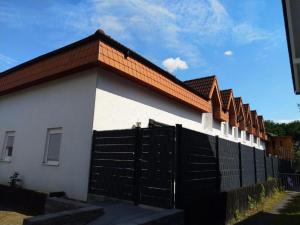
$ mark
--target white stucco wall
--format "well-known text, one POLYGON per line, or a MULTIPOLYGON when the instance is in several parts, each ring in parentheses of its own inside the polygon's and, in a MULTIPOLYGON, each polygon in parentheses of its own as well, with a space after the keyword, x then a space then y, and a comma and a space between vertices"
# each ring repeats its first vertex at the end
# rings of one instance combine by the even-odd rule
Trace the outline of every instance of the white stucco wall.
POLYGON ((203 131, 202 116, 200 112, 188 107, 158 93, 136 83, 128 80, 110 72, 103 70, 99 70, 99 73, 97 83, 96 98, 93 129, 98 130, 125 129, 131 128, 137 122, 141 122, 141 127, 148 127, 149 118, 170 125, 181 124, 186 128, 192 129, 198 131, 203 131))
MULTIPOLYGON (((141 127, 147 127, 150 118, 159 122, 171 125, 180 124, 184 127, 215 136, 217 135, 225 139, 237 142, 242 142, 242 138, 235 139, 232 131, 232 127, 228 127, 230 131, 225 137, 221 130, 221 123, 212 118, 212 113, 201 113, 189 107, 172 100, 169 98, 155 92, 134 82, 130 81, 115 74, 104 70, 99 70, 99 73, 97 83, 96 98, 93 130, 130 129, 137 122, 141 122, 141 127)), ((249 140, 242 143, 249 146, 259 147, 257 146, 251 144, 249 140)))
POLYGON ((13 154, 11 163, 0 161, 0 183, 7 183, 9 177, 16 171, 20 172, 25 187, 28 188, 43 191, 65 191, 70 198, 82 200, 86 200, 88 187, 90 156, 94 102, 96 85, 97 70, 90 70, 84 72, 54 81, 49 82, 7 95, 0 97, 0 150, 2 151, 5 133, 7 131, 15 131, 15 140, 13 154), (63 131, 60 153, 60 159, 59 166, 49 166, 42 163, 45 149, 47 128, 62 127, 63 131))

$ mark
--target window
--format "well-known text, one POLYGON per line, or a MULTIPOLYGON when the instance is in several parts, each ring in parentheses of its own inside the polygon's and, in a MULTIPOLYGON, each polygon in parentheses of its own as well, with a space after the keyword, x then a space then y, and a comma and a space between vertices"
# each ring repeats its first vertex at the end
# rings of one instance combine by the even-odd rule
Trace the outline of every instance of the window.
POLYGON ((202 120, 203 120, 204 128, 204 129, 208 130, 212 130, 213 124, 213 120, 212 113, 203 113, 202 120))
POLYGON ((221 122, 221 131, 224 136, 227 136, 228 134, 228 123, 226 122, 221 122))
POLYGON ((233 127, 233 135, 235 140, 238 140, 239 135, 239 131, 237 127, 233 127))
POLYGON ((261 146, 260 143, 260 138, 257 138, 257 146, 260 147, 261 146))
POLYGON ((249 141, 250 141, 250 134, 248 133, 246 133, 246 140, 249 141))
POLYGON ((4 145, 1 157, 1 160, 7 161, 11 161, 11 157, 12 157, 14 143, 15 133, 14 131, 8 131, 10 132, 6 132, 4 141, 4 145))
POLYGON ((254 139, 254 137, 251 133, 250 136, 250 141, 251 145, 253 145, 254 139))
POLYGON ((45 154, 44 159, 44 163, 51 165, 58 165, 59 161, 59 156, 61 144, 62 134, 62 128, 51 128, 53 129, 48 129, 47 133, 46 146, 45 154))
POLYGON ((246 142, 246 137, 247 135, 246 131, 241 131, 241 136, 242 142, 246 142))

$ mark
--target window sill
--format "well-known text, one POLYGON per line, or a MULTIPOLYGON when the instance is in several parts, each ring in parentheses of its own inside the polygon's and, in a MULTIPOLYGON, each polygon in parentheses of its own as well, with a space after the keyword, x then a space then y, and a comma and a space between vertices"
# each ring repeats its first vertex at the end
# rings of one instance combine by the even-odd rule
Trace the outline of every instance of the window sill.
POLYGON ((52 161, 50 162, 43 162, 42 165, 47 166, 59 167, 59 162, 52 161))

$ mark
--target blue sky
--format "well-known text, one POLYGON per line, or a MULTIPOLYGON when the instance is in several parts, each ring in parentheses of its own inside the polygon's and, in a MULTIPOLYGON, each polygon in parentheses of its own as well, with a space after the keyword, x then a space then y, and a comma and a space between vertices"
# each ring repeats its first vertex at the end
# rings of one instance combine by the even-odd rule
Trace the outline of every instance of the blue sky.
POLYGON ((278 121, 288 121, 298 119, 300 114, 296 104, 300 102, 299 96, 294 95, 292 85, 283 19, 281 4, 281 0, 197 0, 181 1, 171 0, 167 1, 157 0, 61 0, 57 1, 49 0, 0 1, 0 72, 4 70, 75 41, 94 33, 96 29, 101 28, 110 36, 136 51, 156 64, 170 71, 181 80, 191 79, 215 74, 218 78, 220 89, 233 88, 235 96, 242 96, 245 103, 250 103, 251 108, 255 109, 267 119, 278 121))

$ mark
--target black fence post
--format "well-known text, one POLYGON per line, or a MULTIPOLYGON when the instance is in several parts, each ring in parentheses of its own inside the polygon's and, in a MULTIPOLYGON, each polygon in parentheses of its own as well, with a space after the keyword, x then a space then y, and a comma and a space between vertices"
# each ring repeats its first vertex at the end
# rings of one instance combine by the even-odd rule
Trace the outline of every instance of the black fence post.
POLYGON ((242 170, 242 153, 241 149, 242 151, 241 147, 241 143, 238 143, 239 153, 239 169, 240 183, 240 187, 243 187, 243 183, 242 170))
POLYGON ((222 177, 220 169, 220 165, 219 150, 219 136, 215 136, 215 146, 216 154, 217 170, 217 181, 216 183, 218 192, 219 191, 221 191, 221 181, 222 177))
POLYGON ((91 188, 92 174, 93 159, 93 155, 95 150, 96 137, 97 131, 93 130, 92 136, 91 151, 90 161, 89 174, 88 190, 90 192, 91 192, 91 188))
POLYGON ((275 175, 274 168, 273 156, 269 157, 271 158, 272 172, 272 176, 274 179, 275 175))
POLYGON ((140 188, 141 168, 141 161, 140 163, 141 156, 142 144, 141 139, 142 131, 140 127, 137 127, 136 130, 135 139, 136 147, 135 145, 134 164, 134 170, 133 193, 133 200, 135 205, 138 205, 140 201, 141 197, 140 188))
POLYGON ((256 157, 256 152, 255 147, 253 147, 253 151, 254 165, 255 180, 255 184, 257 184, 257 172, 256 157))
POLYGON ((177 208, 181 208, 182 206, 182 192, 181 188, 183 187, 181 178, 183 167, 182 169, 182 164, 181 145, 182 129, 182 125, 180 124, 176 124, 175 133, 175 157, 174 155, 175 162, 174 167, 174 171, 175 177, 174 175, 175 187, 175 199, 174 197, 175 203, 175 207, 177 208))

